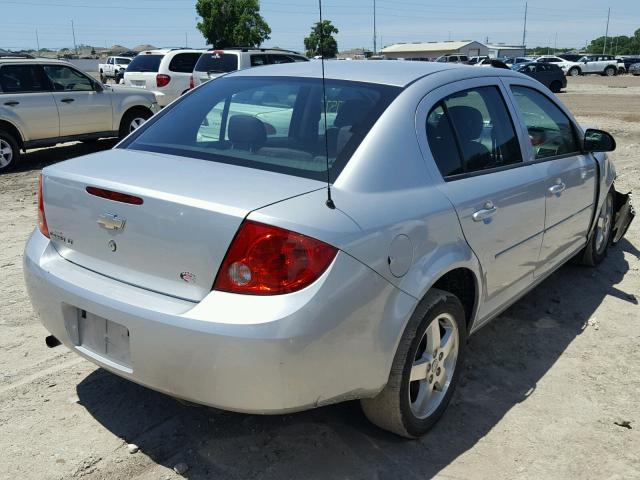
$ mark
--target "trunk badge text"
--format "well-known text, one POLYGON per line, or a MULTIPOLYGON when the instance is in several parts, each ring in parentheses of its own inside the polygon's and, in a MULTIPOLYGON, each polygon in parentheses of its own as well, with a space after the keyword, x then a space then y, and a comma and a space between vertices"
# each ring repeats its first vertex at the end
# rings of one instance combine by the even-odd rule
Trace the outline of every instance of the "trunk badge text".
POLYGON ((125 227, 126 219, 114 214, 104 213, 106 214, 101 214, 98 218, 97 223, 107 230, 112 230, 116 231, 121 230, 125 227))

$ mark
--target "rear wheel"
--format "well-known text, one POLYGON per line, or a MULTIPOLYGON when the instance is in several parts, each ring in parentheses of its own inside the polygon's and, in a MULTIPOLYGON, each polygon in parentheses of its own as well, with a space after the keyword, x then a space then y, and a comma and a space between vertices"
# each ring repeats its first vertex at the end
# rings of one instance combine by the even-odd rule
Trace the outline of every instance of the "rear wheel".
POLYGON ((613 195, 611 191, 607 195, 599 213, 595 229, 588 243, 583 252, 581 263, 590 266, 596 266, 606 257, 611 238, 613 223, 613 195))
POLYGON ((374 398, 361 400, 362 409, 369 420, 382 428, 407 438, 416 438, 426 433, 440 418, 448 405, 459 377, 463 358, 466 335, 466 326, 464 310, 457 297, 445 291, 432 289, 417 309, 404 332, 394 359, 388 383, 382 391, 374 398))
POLYGON ((559 93, 561 91, 562 85, 560 81, 556 80, 550 84, 550 90, 555 93, 559 93))
POLYGON ((20 153, 18 144, 15 138, 9 133, 4 131, 0 131, 0 173, 11 170, 18 162, 20 153))
POLYGON ((120 127, 119 134, 119 138, 121 139, 125 137, 143 125, 152 115, 150 111, 139 109, 135 109, 127 112, 123 117, 120 127))
POLYGON ((570 76, 579 76, 581 73, 580 69, 577 67, 572 67, 568 72, 570 76))
POLYGON ((604 72, 605 75, 610 77, 611 76, 615 76, 617 72, 617 69, 614 67, 610 66, 606 68, 604 72))

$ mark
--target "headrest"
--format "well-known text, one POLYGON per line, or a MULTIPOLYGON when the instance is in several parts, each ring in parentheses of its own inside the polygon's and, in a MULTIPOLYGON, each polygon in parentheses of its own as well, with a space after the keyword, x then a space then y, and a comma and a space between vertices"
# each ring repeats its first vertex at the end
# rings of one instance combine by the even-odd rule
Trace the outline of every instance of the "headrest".
POLYGON ((251 115, 232 115, 229 120, 228 132, 229 140, 233 143, 234 147, 249 150, 256 151, 265 145, 267 140, 266 129, 264 123, 251 115))
POLYGON ((342 103, 339 108, 334 123, 335 127, 353 126, 358 124, 363 119, 364 119, 370 108, 370 103, 366 101, 357 99, 350 100, 347 100, 342 103))
POLYGON ((483 118, 481 112, 473 107, 465 106, 453 106, 448 108, 450 116, 461 141, 465 142, 469 141, 473 141, 477 139, 481 136, 484 126, 483 118))

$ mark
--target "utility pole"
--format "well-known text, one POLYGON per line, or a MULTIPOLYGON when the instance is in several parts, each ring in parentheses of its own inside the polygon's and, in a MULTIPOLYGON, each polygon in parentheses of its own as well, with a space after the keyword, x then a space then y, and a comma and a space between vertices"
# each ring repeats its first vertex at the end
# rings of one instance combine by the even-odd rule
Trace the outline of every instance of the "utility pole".
POLYGON ((525 2, 524 24, 523 29, 522 45, 525 50, 525 54, 526 52, 526 34, 527 18, 528 2, 525 2))
POLYGON ((373 0, 373 52, 375 56, 377 52, 377 40, 376 19, 376 0, 373 0))
POLYGON ((188 48, 188 41, 187 32, 185 32, 185 47, 188 48))
POLYGON ((74 24, 73 20, 71 20, 72 32, 73 37, 74 49, 77 56, 78 52, 77 48, 75 35, 74 24))
POLYGON ((606 54, 606 49, 608 33, 609 26, 610 12, 610 8, 609 6, 608 12, 607 19, 605 36, 603 50, 603 55, 606 54))
POLYGON ((37 48, 38 54, 40 50, 39 42, 38 31, 36 28, 35 32, 36 36, 37 48))

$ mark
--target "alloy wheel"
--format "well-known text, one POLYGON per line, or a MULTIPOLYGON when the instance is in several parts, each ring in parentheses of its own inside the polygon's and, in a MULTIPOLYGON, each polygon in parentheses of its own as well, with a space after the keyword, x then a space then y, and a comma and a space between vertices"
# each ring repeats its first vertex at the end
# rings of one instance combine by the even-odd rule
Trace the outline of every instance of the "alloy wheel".
POLYGON ((596 230, 595 246, 597 254, 601 254, 603 250, 607 247, 607 241, 610 235, 611 226, 613 214, 613 206, 612 197, 609 193, 606 198, 601 210, 597 221, 596 230))
POLYGON ((409 392, 410 408, 415 416, 422 419, 434 413, 444 399, 454 375, 458 356, 458 331, 456 323, 452 316, 447 313, 442 313, 429 324, 418 346, 411 369, 409 385, 409 392))
POLYGON ((132 133, 145 123, 145 119, 140 117, 135 117, 131 122, 129 128, 129 133, 132 133))
POLYGON ((0 138, 0 168, 4 168, 8 166, 12 163, 13 157, 13 151, 11 145, 5 140, 0 138))

